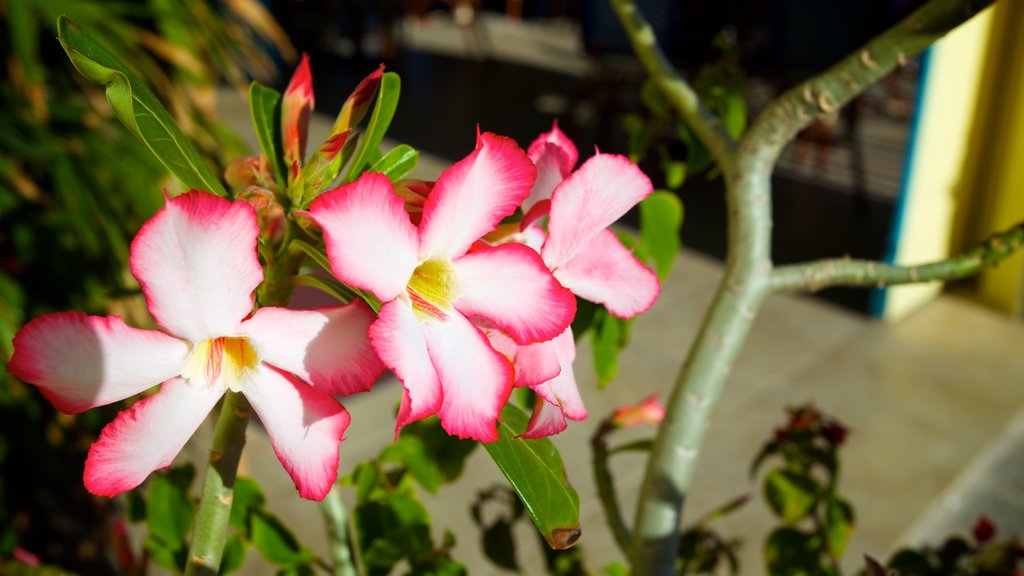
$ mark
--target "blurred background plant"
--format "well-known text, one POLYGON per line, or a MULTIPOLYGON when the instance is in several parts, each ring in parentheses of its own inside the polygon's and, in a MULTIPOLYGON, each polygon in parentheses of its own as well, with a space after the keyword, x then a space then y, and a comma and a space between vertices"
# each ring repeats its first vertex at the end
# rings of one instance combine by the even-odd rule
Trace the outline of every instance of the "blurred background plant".
MULTIPOLYGON (((179 188, 156 158, 115 118, 100 89, 76 74, 56 39, 57 16, 66 15, 102 36, 111 49, 152 85, 176 119, 218 173, 228 158, 244 154, 243 143, 216 118, 216 89, 225 83, 244 89, 252 77, 267 81, 276 78, 278 66, 271 54, 292 61, 296 54, 284 33, 258 0, 143 0, 116 2, 97 0, 0 0, 0 62, 5 80, 0 86, 0 364, 9 361, 14 330, 30 317, 62 309, 128 316, 138 325, 150 322, 144 314, 132 313, 139 300, 138 288, 127 270, 129 242, 141 223, 162 205, 161 189, 179 188)), ((72 418, 58 414, 41 396, 32 393, 6 372, 0 372, 0 525, 0 558, 12 556, 15 550, 31 552, 45 562, 90 574, 110 574, 118 560, 103 552, 122 535, 113 513, 117 502, 89 497, 81 487, 81 472, 89 442, 119 407, 111 406, 72 418)))

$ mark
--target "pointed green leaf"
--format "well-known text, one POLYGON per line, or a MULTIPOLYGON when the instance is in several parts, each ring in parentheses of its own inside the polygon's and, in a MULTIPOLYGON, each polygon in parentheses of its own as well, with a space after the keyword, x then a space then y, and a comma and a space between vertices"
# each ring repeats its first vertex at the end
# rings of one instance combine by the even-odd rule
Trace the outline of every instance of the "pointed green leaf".
POLYGON ((816 536, 788 527, 780 527, 770 534, 764 545, 764 557, 770 576, 808 576, 820 574, 820 552, 821 542, 816 536))
POLYGON ((165 543, 168 549, 175 551, 185 546, 186 536, 192 525, 194 504, 190 494, 190 488, 194 473, 194 469, 190 464, 182 467, 172 469, 152 476, 147 491, 147 527, 151 535, 165 543))
POLYGON ((279 567, 286 567, 295 566, 309 561, 312 557, 312 553, 300 545, 293 535, 274 515, 261 511, 254 511, 251 517, 251 540, 253 544, 266 560, 279 567))
POLYGON ((683 220, 683 205, 677 195, 667 191, 659 190, 640 203, 640 243, 642 252, 652 264, 659 278, 664 281, 673 266, 680 248, 680 231, 683 220))
POLYGON ((257 481, 248 477, 238 476, 235 482, 229 520, 231 526, 247 535, 249 531, 249 518, 251 513, 256 510, 262 509, 265 503, 265 498, 257 481))
POLYGON ((414 169, 418 162, 418 151, 405 144, 400 144, 390 151, 371 166, 370 171, 382 173, 394 182, 406 175, 414 169))
POLYGON ((167 169, 180 179, 186 186, 225 196, 227 192, 190 141, 177 125, 173 118, 141 80, 114 55, 66 17, 58 19, 58 38, 76 69, 90 81, 106 87, 107 100, 122 123, 145 144, 167 169))
POLYGON ((220 568, 218 572, 219 576, 225 576, 240 569, 243 564, 245 559, 246 549, 245 541, 236 534, 227 539, 225 547, 223 551, 220 568))
POLYGON ((579 525, 579 496, 567 480, 561 456, 552 442, 546 438, 530 440, 517 437, 524 432, 528 423, 528 416, 518 408, 510 404, 502 410, 498 428, 500 440, 484 445, 491 457, 516 491, 541 534, 552 548, 563 549, 571 547, 578 539, 581 533, 579 525))
POLYGON ((847 501, 838 497, 831 497, 828 502, 826 510, 826 533, 828 549, 832 556, 837 558, 841 557, 852 536, 854 525, 854 514, 853 509, 847 501))
POLYGON ((360 139, 344 178, 344 182, 350 182, 356 179, 362 172, 367 162, 371 150, 376 150, 389 126, 396 110, 399 97, 401 83, 398 75, 392 72, 383 73, 376 103, 365 132, 360 139))
POLYGON ((287 176, 287 172, 282 152, 280 115, 282 96, 280 92, 262 85, 257 82, 252 82, 250 86, 249 95, 250 114, 262 152, 270 161, 278 185, 283 187, 287 176))
POLYGON ((593 352, 593 361, 599 385, 602 389, 610 383, 617 375, 619 366, 618 361, 618 355, 622 348, 628 343, 629 333, 632 321, 615 317, 608 313, 604 308, 600 308, 595 315, 591 328, 591 341, 593 352))
POLYGON ((779 469, 771 472, 764 478, 764 495, 770 506, 784 523, 796 523, 807 517, 812 511, 817 499, 818 487, 816 482, 812 479, 786 470, 779 469))

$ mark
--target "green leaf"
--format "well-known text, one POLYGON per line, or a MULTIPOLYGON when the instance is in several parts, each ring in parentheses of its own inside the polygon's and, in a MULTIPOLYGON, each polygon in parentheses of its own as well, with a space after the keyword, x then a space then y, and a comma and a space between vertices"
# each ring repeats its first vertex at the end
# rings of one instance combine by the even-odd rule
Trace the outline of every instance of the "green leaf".
POLYGON ((150 533, 143 542, 143 546, 148 552, 152 562, 175 573, 181 573, 184 569, 188 554, 187 548, 183 547, 173 549, 166 543, 150 533))
POLYGON ((280 119, 282 96, 278 91, 264 86, 255 81, 250 84, 249 97, 250 114, 262 152, 269 160, 279 187, 283 187, 287 177, 287 172, 282 151, 281 138, 281 124, 280 119))
POLYGON ((618 562, 614 562, 606 565, 602 569, 602 573, 606 576, 629 576, 630 573, 628 567, 623 564, 618 562))
POLYGON ((224 576, 240 569, 245 560, 246 548, 245 542, 237 535, 232 535, 226 542, 222 555, 221 563, 218 575, 224 576))
POLYGON ((654 268, 659 278, 664 281, 674 264, 681 245, 679 235, 683 220, 683 206, 678 196, 671 192, 658 190, 640 203, 640 240, 641 250, 653 263, 654 268))
POLYGON ((459 439, 446 434, 437 418, 430 418, 415 422, 404 427, 398 441, 381 452, 380 460, 398 462, 404 465, 423 488, 433 493, 443 484, 451 482, 461 475, 466 459, 476 446, 475 442, 459 439))
POLYGON ((265 498, 259 485, 254 479, 240 476, 236 478, 234 487, 232 504, 229 521, 231 526, 248 536, 249 530, 249 519, 252 512, 264 508, 265 498))
POLYGON ((396 110, 399 97, 401 83, 398 75, 392 72, 383 73, 376 103, 365 132, 360 139, 344 178, 344 182, 350 182, 354 180, 362 173, 371 150, 377 149, 389 126, 396 110))
POLYGON ((570 547, 577 541, 581 533, 579 525, 579 498, 577 492, 567 481, 561 456, 552 442, 546 438, 530 440, 517 437, 524 432, 528 423, 528 417, 522 410, 510 404, 502 410, 498 427, 499 440, 483 445, 519 496, 544 539, 554 549, 564 549, 570 547))
POLYGON ((173 118, 141 80, 114 55, 66 17, 60 17, 58 21, 58 39, 77 70, 91 82, 105 86, 107 100, 122 123, 145 144, 167 169, 180 179, 185 186, 204 190, 225 197, 227 192, 190 141, 176 124, 173 118))
POLYGON ((419 156, 418 151, 405 144, 400 144, 394 148, 372 165, 369 171, 382 173, 391 180, 395 181, 403 177, 413 170, 417 165, 419 156))
POLYGON ((851 505, 846 501, 838 497, 829 498, 826 510, 825 525, 827 543, 830 554, 836 558, 841 557, 852 536, 854 524, 854 513, 851 505))
POLYGON ((591 340, 595 370, 599 380, 599 387, 603 389, 617 376, 619 366, 617 357, 620 351, 628 341, 630 321, 615 317, 608 313, 605 309, 601 308, 597 311, 592 325, 591 340))
POLYGON ((786 470, 779 469, 771 472, 764 478, 764 496, 775 513, 786 523, 795 523, 807 517, 813 509, 817 498, 818 486, 814 480, 806 476, 799 475, 786 470))
POLYGON ((251 541, 267 561, 279 567, 291 567, 307 562, 312 558, 312 554, 307 550, 301 547, 291 532, 274 516, 263 511, 254 511, 251 517, 251 541))
POLYGON ((163 542, 170 550, 175 551, 185 547, 187 533, 192 525, 194 506, 189 489, 194 475, 194 469, 190 464, 179 468, 174 468, 162 473, 154 474, 151 478, 147 493, 147 527, 151 535, 163 542))
POLYGON ((769 573, 773 576, 808 576, 820 574, 820 541, 815 537, 790 527, 781 527, 772 532, 765 543, 764 552, 765 560, 769 573))

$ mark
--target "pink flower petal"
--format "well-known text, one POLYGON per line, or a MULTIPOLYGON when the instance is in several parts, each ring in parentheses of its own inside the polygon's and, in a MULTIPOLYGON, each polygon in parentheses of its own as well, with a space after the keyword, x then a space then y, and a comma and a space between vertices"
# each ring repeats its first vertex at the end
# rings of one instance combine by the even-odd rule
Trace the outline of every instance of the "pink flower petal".
POLYGON ((428 353, 424 332, 409 303, 403 300, 395 300, 384 305, 380 310, 377 321, 372 324, 369 331, 371 343, 383 362, 402 382, 404 392, 397 419, 396 433, 406 424, 437 412, 442 403, 442 390, 438 375, 428 353))
POLYGON ((515 386, 520 387, 537 385, 557 376, 561 369, 558 358, 555 340, 535 343, 527 345, 520 345, 505 333, 485 320, 476 319, 472 322, 481 330, 488 339, 493 348, 503 355, 513 363, 515 372, 515 386))
POLYGON ((576 147, 572 141, 558 128, 557 120, 553 122, 552 130, 542 134, 529 145, 528 153, 534 161, 542 154, 542 150, 546 144, 551 144, 557 147, 564 155, 566 164, 565 169, 567 174, 578 161, 578 152, 576 147))
POLYGON ((258 228, 254 209, 243 201, 234 202, 200 191, 192 191, 167 201, 167 205, 143 226, 131 245, 131 270, 142 286, 150 311, 159 324, 173 334, 194 342, 232 333, 252 309, 253 292, 264 277, 256 253, 258 228))
POLYGON ((510 362, 490 345, 484 334, 459 313, 452 313, 446 321, 424 322, 423 328, 430 357, 443 387, 443 400, 438 413, 443 428, 450 434, 463 438, 471 438, 485 442, 498 440, 496 421, 512 390, 514 373, 510 362))
POLYGON ((560 267, 576 256, 591 239, 623 215, 632 207, 652 193, 653 189, 650 181, 637 166, 624 157, 618 155, 598 154, 588 160, 556 189, 553 195, 548 230, 549 236, 542 250, 544 261, 553 269, 560 267))
POLYGON ((338 278, 353 286, 370 291, 382 301, 390 301, 404 291, 411 275, 417 266, 418 240, 417 233, 404 209, 403 200, 393 192, 390 181, 383 174, 367 173, 354 182, 320 195, 311 205, 309 213, 323 230, 327 252, 333 271, 338 278))
POLYGON ((156 330, 141 330, 127 326, 119 317, 95 317, 76 312, 66 312, 46 315, 34 319, 19 330, 13 341, 15 352, 8 367, 9 371, 22 380, 38 386, 46 398, 58 409, 66 413, 74 413, 127 398, 177 375, 182 368, 189 349, 187 343, 156 330))
POLYGON ((556 350, 561 370, 558 375, 544 383, 531 387, 547 406, 537 404, 526 432, 522 436, 526 438, 536 438, 557 433, 565 428, 565 419, 584 420, 588 414, 578 389, 574 374, 573 365, 576 354, 575 343, 571 329, 568 329, 551 343, 556 350), (555 408, 559 414, 554 414, 550 408, 555 408))
POLYGON ((596 236, 570 261, 554 271, 555 277, 565 286, 577 295, 593 302, 603 304, 613 315, 623 318, 628 318, 648 310, 653 304, 660 292, 660 285, 655 273, 644 265, 626 248, 609 229, 596 236))
POLYGON ((360 300, 345 306, 307 311, 299 311, 269 307, 259 309, 253 317, 242 324, 239 334, 248 337, 261 361, 290 373, 328 394, 349 394, 368 391, 385 369, 369 342, 367 331, 375 316, 368 306, 360 300))
POLYGON ((322 500, 330 490, 337 477, 339 457, 339 445, 350 422, 350 415, 337 400, 287 374, 264 366, 256 370, 244 387, 244 393, 266 429, 276 455, 292 479, 301 497, 313 500, 322 500))
POLYGON ((91 493, 104 496, 113 496, 137 487, 155 470, 169 466, 179 452, 206 417, 224 392, 216 387, 197 387, 189 385, 178 377, 164 383, 158 393, 138 401, 127 410, 120 412, 116 418, 104 428, 98 440, 91 446, 85 465, 84 478, 85 486, 91 493))
POLYGON ((424 259, 431 257, 450 259, 463 255, 473 243, 495 228, 503 218, 512 214, 529 193, 535 178, 535 168, 526 155, 511 139, 489 133, 479 135, 477 148, 465 158, 448 168, 442 173, 425 204, 420 227, 421 239, 419 256, 424 259))
POLYGON ((455 308, 469 317, 481 316, 506 332, 521 344, 550 340, 566 329, 575 315, 576 305, 574 296, 556 281, 535 251, 521 244, 507 244, 475 251, 454 261, 460 294, 454 303, 455 308))
POLYGON ((564 431, 567 427, 567 423, 564 415, 559 407, 543 399, 541 396, 537 396, 532 414, 526 430, 520 437, 528 439, 536 439, 554 435, 564 431))
POLYGON ((571 172, 572 165, 569 161, 565 151, 554 143, 548 142, 543 142, 538 145, 531 145, 529 156, 537 168, 537 175, 536 180, 527 199, 522 204, 523 212, 527 212, 538 202, 550 199, 554 190, 571 172))

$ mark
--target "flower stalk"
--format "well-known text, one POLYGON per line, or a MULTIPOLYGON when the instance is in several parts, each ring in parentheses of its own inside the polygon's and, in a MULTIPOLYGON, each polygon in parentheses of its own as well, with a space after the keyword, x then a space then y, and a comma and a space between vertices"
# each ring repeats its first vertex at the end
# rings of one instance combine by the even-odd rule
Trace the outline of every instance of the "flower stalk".
POLYGON ((229 391, 225 397, 215 429, 201 497, 185 572, 185 576, 204 576, 217 574, 226 540, 234 487, 239 462, 245 442, 246 430, 251 412, 249 404, 242 394, 229 391))

